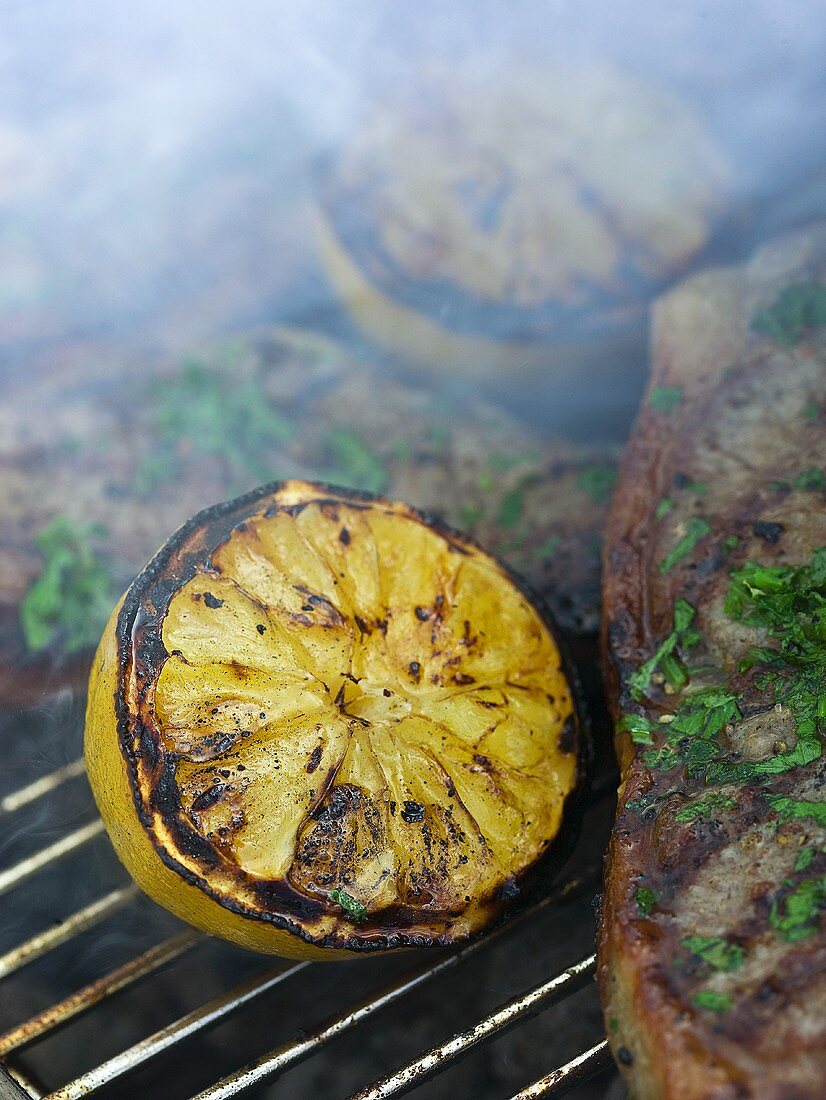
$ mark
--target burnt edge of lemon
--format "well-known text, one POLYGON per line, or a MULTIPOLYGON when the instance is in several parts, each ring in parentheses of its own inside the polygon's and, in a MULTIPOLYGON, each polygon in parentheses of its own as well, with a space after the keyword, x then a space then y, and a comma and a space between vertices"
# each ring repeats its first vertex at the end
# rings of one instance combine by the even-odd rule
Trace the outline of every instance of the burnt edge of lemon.
POLYGON ((395 303, 419 313, 454 334, 541 347, 548 342, 616 337, 634 329, 645 315, 649 301, 667 286, 693 257, 688 257, 673 275, 656 278, 643 276, 633 259, 646 253, 645 244, 626 241, 624 255, 616 271, 623 292, 610 294, 590 280, 581 277, 575 286, 586 293, 586 301, 574 306, 552 299, 535 306, 521 306, 507 301, 481 298, 449 279, 416 279, 393 259, 382 245, 374 216, 374 203, 369 182, 345 188, 339 182, 336 170, 338 157, 331 154, 319 159, 315 167, 317 206, 339 246, 373 289, 395 303))
MULTIPOLYGON (((132 676, 142 689, 156 679, 168 654, 159 634, 171 599, 237 526, 252 516, 262 501, 291 485, 289 481, 270 482, 236 498, 201 510, 180 527, 134 580, 125 595, 116 623, 118 662, 115 710, 119 751, 126 762, 128 781, 139 820, 163 864, 224 908, 246 918, 273 925, 316 947, 362 952, 449 945, 479 937, 527 904, 550 884, 573 850, 579 835, 592 756, 590 733, 579 680, 550 609, 531 584, 468 536, 420 510, 404 504, 406 514, 445 537, 456 552, 467 555, 471 547, 492 558, 535 609, 554 640, 572 700, 572 712, 560 735, 571 738, 576 761, 576 781, 562 802, 561 826, 548 846, 533 863, 511 878, 495 894, 481 899, 491 911, 482 928, 464 935, 430 935, 402 931, 422 920, 421 913, 399 905, 372 914, 346 937, 337 930, 317 937, 305 926, 330 913, 330 906, 299 893, 285 880, 261 880, 236 866, 233 877, 246 883, 262 903, 262 910, 253 909, 213 890, 206 876, 219 862, 215 849, 185 821, 175 778, 176 754, 167 752, 164 766, 151 730, 128 710, 125 697, 125 673, 131 666, 137 632, 149 634, 140 641, 148 652, 140 670, 132 668, 132 676), (181 864, 160 842, 143 805, 136 769, 136 755, 129 745, 134 742, 152 771, 151 800, 180 850, 199 863, 205 874, 197 875, 181 864), (182 552, 182 546, 200 529, 203 535, 196 545, 182 552), (165 578, 171 566, 175 571, 170 579, 165 578), (144 604, 152 598, 151 614, 144 604)), ((320 482, 302 482, 308 489, 324 494, 292 505, 273 504, 272 514, 281 511, 297 514, 310 504, 347 505, 351 507, 394 504, 386 497, 365 491, 347 489, 320 482)))

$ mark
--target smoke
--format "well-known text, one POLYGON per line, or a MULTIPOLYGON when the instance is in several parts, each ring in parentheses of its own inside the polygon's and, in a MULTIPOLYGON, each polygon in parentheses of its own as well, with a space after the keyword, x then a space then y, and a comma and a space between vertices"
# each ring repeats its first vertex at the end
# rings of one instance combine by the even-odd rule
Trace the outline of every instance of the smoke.
POLYGON ((325 282, 316 269, 306 207, 313 158, 351 128, 364 99, 434 59, 462 59, 492 52, 503 72, 527 60, 547 64, 560 57, 608 57, 673 86, 698 103, 734 162, 741 201, 768 201, 805 180, 824 162, 821 134, 826 104, 824 65, 826 30, 821 3, 737 2, 667 6, 648 0, 620 4, 535 0, 505 6, 485 0, 461 0, 455 4, 316 0, 273 5, 261 1, 112 4, 99 0, 46 0, 39 4, 6 4, 0 21, 0 344, 6 348, 81 335, 139 332, 142 338, 178 346, 242 322, 322 314, 330 307, 325 282))

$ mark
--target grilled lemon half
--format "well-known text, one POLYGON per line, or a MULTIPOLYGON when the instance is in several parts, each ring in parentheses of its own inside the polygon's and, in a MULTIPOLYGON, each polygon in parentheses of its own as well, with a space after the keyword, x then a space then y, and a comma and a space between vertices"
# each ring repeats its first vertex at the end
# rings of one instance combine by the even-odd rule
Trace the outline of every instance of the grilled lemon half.
POLYGON ((264 487, 237 500, 203 511, 178 531, 128 589, 104 632, 91 674, 85 747, 88 776, 116 852, 140 886, 162 906, 208 932, 264 952, 303 958, 457 941, 472 935, 514 906, 551 868, 564 810, 581 777, 582 743, 570 682, 548 621, 505 568, 465 537, 438 525, 402 503, 294 480, 264 487))

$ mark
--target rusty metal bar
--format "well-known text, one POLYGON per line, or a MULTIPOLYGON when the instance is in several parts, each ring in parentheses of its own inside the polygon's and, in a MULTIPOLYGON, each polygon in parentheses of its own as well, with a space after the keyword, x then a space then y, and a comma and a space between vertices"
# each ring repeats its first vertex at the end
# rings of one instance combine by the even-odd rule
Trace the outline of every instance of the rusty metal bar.
POLYGON ((604 1040, 514 1095, 510 1100, 539 1100, 546 1097, 563 1095, 575 1086, 588 1080, 611 1066, 612 1061, 607 1041, 604 1040))
POLYGON ((156 946, 75 992, 0 1036, 0 1059, 14 1051, 22 1049, 41 1037, 57 1029, 115 993, 132 985, 180 957, 205 938, 201 933, 187 929, 156 946))
POLYGON ((37 934, 0 957, 0 979, 4 978, 104 919, 136 897, 139 892, 137 887, 130 884, 112 892, 104 897, 77 911, 57 925, 37 934))
POLYGON ((3 797, 0 801, 0 812, 12 813, 53 790, 64 782, 83 774, 85 770, 82 757, 3 797))
POLYGON ((422 963, 376 992, 367 996, 346 1012, 331 1017, 298 1039, 286 1043, 199 1093, 193 1100, 226 1100, 310 1057, 332 1040, 441 974, 454 968, 510 931, 529 916, 533 916, 549 905, 577 894, 596 877, 595 869, 589 868, 504 925, 458 950, 442 956, 434 963, 422 963))
POLYGON ((103 821, 98 819, 78 828, 47 847, 24 859, 4 871, 0 872, 0 895, 13 888, 49 864, 63 857, 101 834, 104 830, 103 821))
POLYGON ((596 963, 595 955, 591 955, 526 993, 506 1003, 470 1029, 456 1033, 452 1038, 428 1051, 397 1071, 380 1079, 352 1096, 350 1100, 383 1100, 402 1095, 432 1078, 480 1044, 528 1019, 584 986, 594 974, 596 963))
POLYGON ((248 1003, 304 969, 309 963, 301 961, 275 973, 271 972, 242 984, 228 994, 218 997, 174 1022, 48 1095, 47 1100, 79 1100, 146 1063, 179 1042, 215 1024, 248 1003))

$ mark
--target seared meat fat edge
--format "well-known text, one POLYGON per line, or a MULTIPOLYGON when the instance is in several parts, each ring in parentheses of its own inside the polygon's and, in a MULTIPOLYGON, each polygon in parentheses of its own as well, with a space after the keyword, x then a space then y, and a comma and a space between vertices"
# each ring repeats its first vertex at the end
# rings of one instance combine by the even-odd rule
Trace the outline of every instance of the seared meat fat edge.
POLYGON ((697 275, 662 299, 654 310, 651 380, 623 463, 609 521, 604 556, 603 652, 622 773, 616 821, 608 857, 599 947, 599 976, 609 1042, 633 1096, 641 1100, 805 1100, 826 1095, 826 808, 823 754, 826 699, 826 223, 768 243, 744 266, 697 275))

